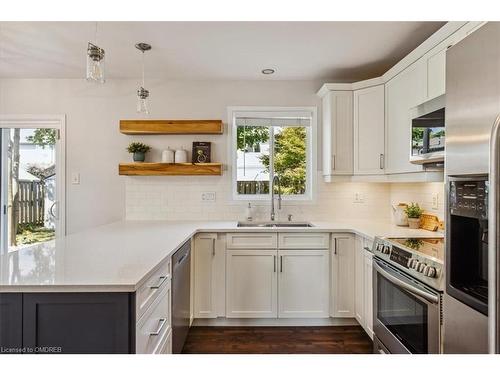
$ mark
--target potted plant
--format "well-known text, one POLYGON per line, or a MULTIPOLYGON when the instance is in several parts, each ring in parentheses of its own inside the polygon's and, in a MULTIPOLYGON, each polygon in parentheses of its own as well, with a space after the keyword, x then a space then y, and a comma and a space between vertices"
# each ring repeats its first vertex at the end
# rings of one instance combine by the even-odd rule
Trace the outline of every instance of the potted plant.
POLYGON ((409 228, 414 229, 418 229, 420 225, 420 218, 423 212, 423 208, 422 210, 417 203, 412 203, 404 210, 408 217, 408 220, 409 228))
POLYGON ((144 162, 145 160, 145 155, 151 148, 151 147, 140 142, 131 142, 127 148, 128 152, 133 154, 133 158, 134 162, 144 162))

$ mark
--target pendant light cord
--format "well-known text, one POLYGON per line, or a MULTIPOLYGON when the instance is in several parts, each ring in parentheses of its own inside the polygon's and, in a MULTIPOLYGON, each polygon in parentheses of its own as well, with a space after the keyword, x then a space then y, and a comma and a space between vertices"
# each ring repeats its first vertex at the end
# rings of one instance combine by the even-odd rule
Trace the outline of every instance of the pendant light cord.
POLYGON ((144 51, 142 51, 142 87, 146 86, 145 85, 145 75, 144 70, 145 72, 144 61, 144 51))

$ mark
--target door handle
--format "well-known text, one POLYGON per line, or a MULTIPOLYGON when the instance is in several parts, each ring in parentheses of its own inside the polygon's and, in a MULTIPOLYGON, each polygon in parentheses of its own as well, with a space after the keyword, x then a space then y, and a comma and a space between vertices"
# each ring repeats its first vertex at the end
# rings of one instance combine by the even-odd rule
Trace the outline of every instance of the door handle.
POLYGON ((160 279, 160 281, 157 285, 151 286, 150 285, 150 289, 159 289, 167 279, 167 276, 162 276, 158 279, 160 279))
POLYGON ((332 155, 332 170, 335 170, 336 168, 336 155, 332 155))
POLYGON ((158 336, 161 332, 163 328, 167 321, 167 319, 163 318, 161 319, 159 319, 159 324, 158 329, 154 332, 149 333, 150 336, 158 336))
POLYGON ((212 256, 215 256, 216 250, 215 248, 216 240, 214 237, 212 240, 212 256))
POLYGON ((273 268, 275 274, 276 272, 276 255, 274 255, 273 258, 273 268))
POLYGON ((280 272, 283 272, 283 262, 282 261, 283 257, 281 255, 280 258, 280 272))
POLYGON ((379 165, 380 169, 384 169, 385 163, 385 161, 384 154, 380 154, 379 159, 379 165))
POLYGON ((59 218, 57 213, 57 216, 54 212, 54 208, 56 207, 56 204, 58 209, 58 201, 54 201, 52 205, 50 206, 49 211, 50 215, 55 219, 58 220, 59 218))
POLYGON ((337 255, 337 238, 334 238, 334 255, 337 255))

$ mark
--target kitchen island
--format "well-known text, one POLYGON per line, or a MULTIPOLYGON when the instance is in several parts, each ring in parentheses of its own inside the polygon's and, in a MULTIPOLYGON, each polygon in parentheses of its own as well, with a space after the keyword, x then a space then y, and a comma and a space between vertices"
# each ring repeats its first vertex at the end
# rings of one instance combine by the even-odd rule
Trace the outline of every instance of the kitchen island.
POLYGON ((85 232, 69 235, 61 239, 22 249, 0 256, 0 348, 5 352, 120 353, 156 353, 169 352, 171 296, 170 286, 172 269, 171 256, 197 233, 325 233, 329 234, 346 233, 372 240, 376 236, 428 237, 430 232, 398 227, 391 224, 362 221, 338 223, 316 222, 309 228, 238 228, 236 222, 174 222, 152 221, 122 221, 94 228, 85 232))

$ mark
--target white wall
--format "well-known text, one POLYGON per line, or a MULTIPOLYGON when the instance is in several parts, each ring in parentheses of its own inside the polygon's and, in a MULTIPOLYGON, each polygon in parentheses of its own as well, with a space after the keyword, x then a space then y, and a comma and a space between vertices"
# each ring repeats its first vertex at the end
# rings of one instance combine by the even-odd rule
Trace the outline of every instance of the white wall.
MULTIPOLYGON (((138 83, 134 80, 109 80, 103 85, 90 84, 83 80, 67 79, 0 79, 0 114, 67 114, 67 229, 69 233, 93 226, 125 218, 125 183, 130 178, 118 176, 117 171, 119 161, 126 161, 131 158, 124 149, 131 140, 142 140, 152 145, 156 149, 149 155, 151 159, 159 159, 160 150, 169 145, 173 147, 184 145, 189 149, 193 140, 205 140, 213 142, 213 159, 226 163, 226 136, 165 136, 133 137, 120 134, 118 130, 119 120, 137 118, 135 111, 135 92, 138 83), (80 172, 81 184, 72 186, 69 182, 72 172, 80 172)), ((151 92, 151 118, 188 119, 222 119, 225 123, 227 106, 235 105, 318 106, 320 101, 315 94, 322 82, 286 81, 263 81, 221 82, 197 81, 189 82, 165 81, 161 82, 151 82, 148 86, 151 92)), ((166 176, 162 181, 167 185, 171 180, 166 176)), ((188 178, 182 181, 190 182, 188 178)))
MULTIPOLYGON (((212 159, 227 164, 227 130, 224 135, 174 136, 127 136, 119 133, 119 120, 137 118, 135 111, 135 92, 137 85, 135 80, 110 80, 101 86, 74 79, 0 79, 0 114, 66 114, 67 121, 67 232, 72 233, 90 227, 122 219, 218 219, 231 220, 244 218, 245 202, 235 203, 230 200, 230 175, 227 171, 220 177, 118 177, 118 162, 131 160, 124 147, 133 140, 142 140, 155 148, 148 156, 150 160, 159 160, 161 150, 167 147, 176 148, 182 146, 190 150, 192 141, 201 140, 213 142, 212 159), (216 203, 202 203, 201 196, 202 191, 215 191, 217 198, 216 203), (80 172, 81 185, 71 185, 71 172, 80 172)), ((226 124, 227 106, 318 106, 318 114, 320 101, 316 93, 322 82, 289 81, 221 81, 217 82, 201 81, 165 81, 149 83, 151 94, 151 118, 186 119, 222 119, 226 124)), ((425 192, 434 191, 431 184, 420 184, 415 189, 413 184, 323 183, 318 174, 318 192, 316 202, 307 204, 285 204, 279 218, 286 219, 286 214, 292 213, 296 219, 322 220, 370 219, 390 221, 389 202, 417 200, 422 202, 427 209, 430 195, 422 192, 421 186, 431 186, 425 192), (352 203, 356 192, 364 193, 365 203, 352 203)), ((257 218, 269 218, 269 202, 256 209, 257 218)), ((321 169, 320 157, 317 170, 321 169)), ((317 133, 321 137, 320 127, 317 133)))

